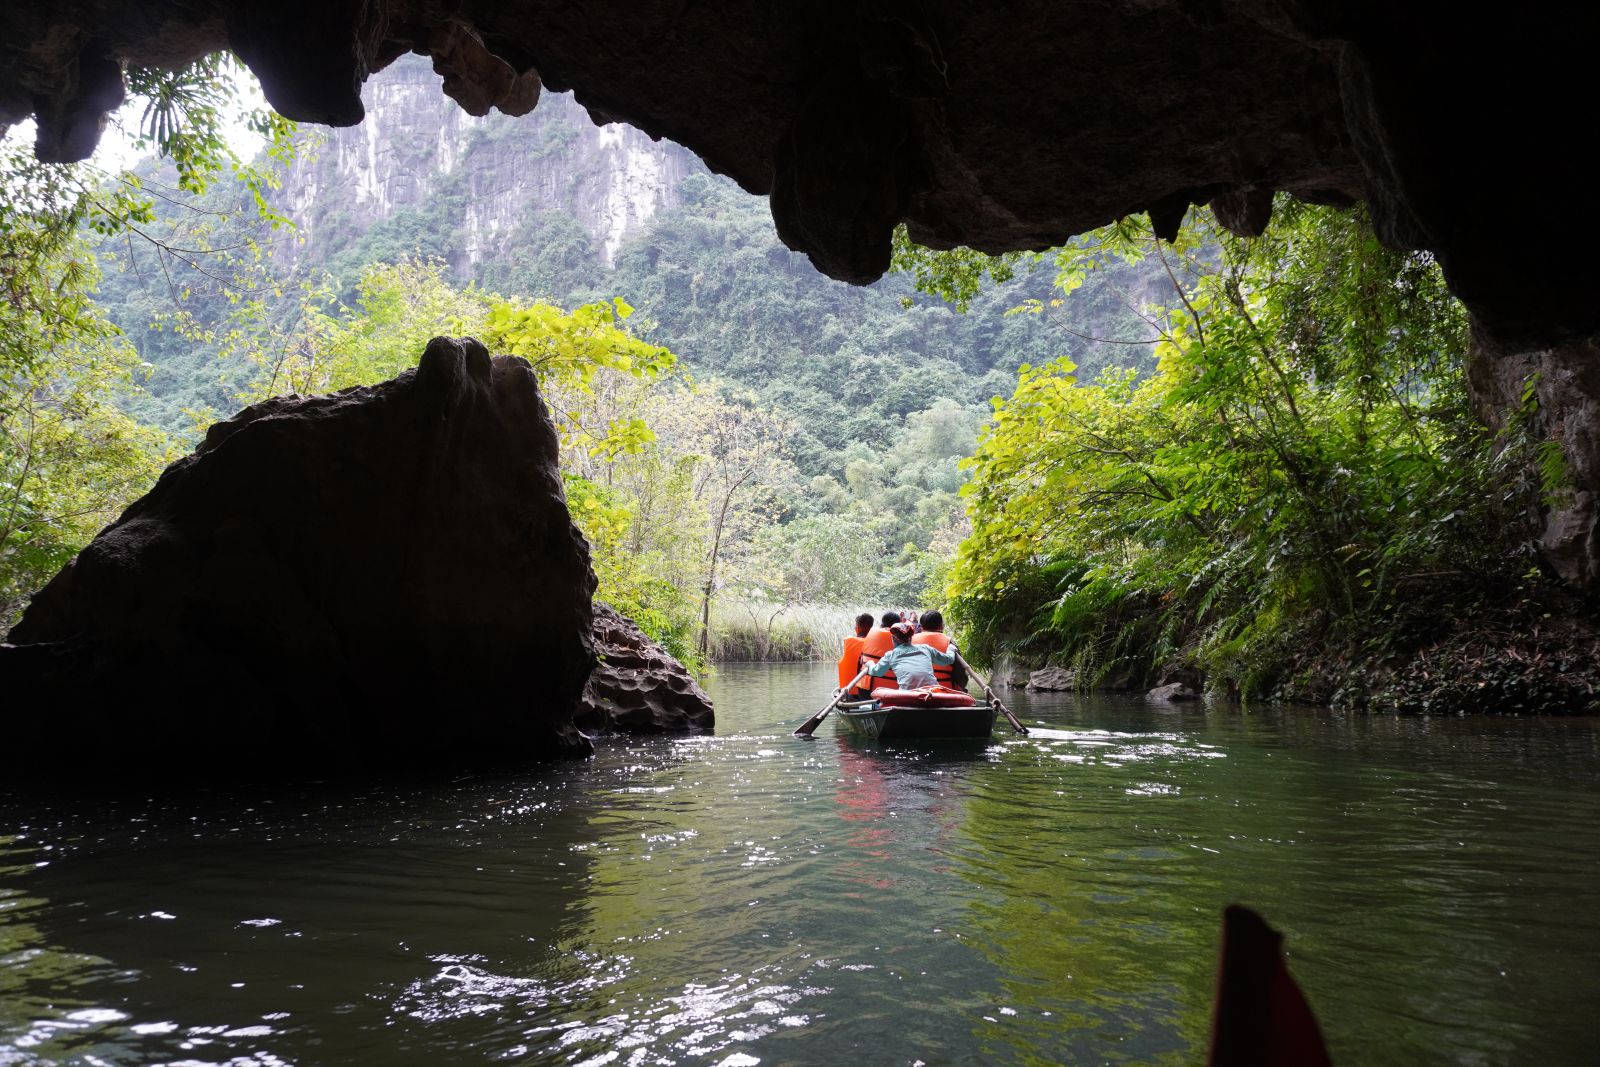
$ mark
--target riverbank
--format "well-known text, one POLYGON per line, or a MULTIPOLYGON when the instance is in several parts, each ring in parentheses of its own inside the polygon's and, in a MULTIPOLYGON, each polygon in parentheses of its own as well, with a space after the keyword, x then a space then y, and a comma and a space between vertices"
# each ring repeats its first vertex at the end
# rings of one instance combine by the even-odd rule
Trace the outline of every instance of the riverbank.
POLYGON ((714 663, 759 663, 813 661, 831 661, 838 656, 842 635, 851 632, 854 612, 844 607, 811 603, 782 604, 731 600, 714 604, 706 659, 714 663))
POLYGON ((1352 620, 1316 613, 1285 627, 1268 641, 1257 638, 1238 656, 1220 655, 1200 622, 1194 622, 1173 641, 1180 651, 1163 655, 1149 643, 1126 647, 1119 658, 1094 662, 1047 656, 1048 635, 1034 634, 1017 644, 1031 652, 1001 673, 1007 677, 1055 662, 1074 669, 1082 690, 1141 691, 1169 682, 1181 682, 1228 698, 1402 714, 1600 714, 1600 628, 1597 605, 1552 583, 1529 580, 1469 591, 1446 583, 1419 590, 1384 616, 1352 620))
POLYGON ((1521 585, 1485 594, 1469 604, 1433 604, 1425 594, 1410 605, 1394 630, 1361 637, 1353 635, 1311 646, 1286 661, 1282 680, 1272 691, 1275 699, 1383 712, 1446 714, 1600 714, 1600 632, 1594 605, 1556 587, 1521 585))

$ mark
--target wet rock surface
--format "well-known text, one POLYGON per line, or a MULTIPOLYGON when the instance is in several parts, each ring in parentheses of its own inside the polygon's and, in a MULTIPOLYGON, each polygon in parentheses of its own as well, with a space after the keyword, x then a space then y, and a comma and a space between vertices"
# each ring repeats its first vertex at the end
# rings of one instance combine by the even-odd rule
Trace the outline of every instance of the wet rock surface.
POLYGON ((1168 666, 1158 674, 1157 686, 1167 686, 1176 683, 1186 686, 1197 694, 1203 693, 1205 689, 1205 673, 1198 668, 1187 666, 1168 666))
POLYGON ((1180 681, 1151 688, 1146 695, 1151 701, 1170 702, 1183 702, 1199 700, 1200 695, 1196 690, 1180 681))
POLYGON ((1600 592, 1600 341, 1593 338, 1556 347, 1510 352, 1478 336, 1468 356, 1469 386, 1477 411, 1492 428, 1503 429, 1514 419, 1523 419, 1534 436, 1559 450, 1559 484, 1547 487, 1540 507, 1538 553, 1546 566, 1572 588, 1592 593, 1600 592))
POLYGON ((583 692, 575 723, 585 734, 651 734, 708 731, 714 727, 714 713, 710 699, 681 663, 656 644, 632 621, 602 602, 594 603, 593 640, 598 661, 583 692))
POLYGON ((1075 687, 1075 675, 1073 671, 1058 667, 1046 667, 1032 672, 1028 675, 1027 689, 1041 691, 1072 691, 1075 687))
POLYGON ((41 591, 0 650, 0 689, 8 698, 0 729, 33 769, 138 767, 206 776, 514 762, 588 750, 571 720, 592 662, 589 550, 568 517, 557 467, 557 441, 530 368, 520 359, 490 356, 476 340, 435 338, 415 369, 381 384, 318 397, 269 399, 210 429, 198 451, 170 467, 155 486, 41 591))

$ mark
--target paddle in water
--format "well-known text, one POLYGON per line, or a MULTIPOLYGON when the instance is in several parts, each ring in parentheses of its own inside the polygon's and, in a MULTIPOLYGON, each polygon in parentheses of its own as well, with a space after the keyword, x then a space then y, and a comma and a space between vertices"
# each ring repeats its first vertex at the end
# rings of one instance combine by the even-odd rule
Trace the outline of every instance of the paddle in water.
POLYGON ((839 689, 829 703, 794 731, 792 735, 802 737, 809 737, 848 692, 869 673, 865 667, 860 673, 845 686, 839 689))
POLYGON ((965 669, 969 675, 979 683, 991 704, 1003 713, 1011 725, 1015 733, 1022 735, 1028 735, 1029 731, 1011 711, 1003 704, 984 678, 975 671, 967 661, 957 651, 956 659, 965 669))

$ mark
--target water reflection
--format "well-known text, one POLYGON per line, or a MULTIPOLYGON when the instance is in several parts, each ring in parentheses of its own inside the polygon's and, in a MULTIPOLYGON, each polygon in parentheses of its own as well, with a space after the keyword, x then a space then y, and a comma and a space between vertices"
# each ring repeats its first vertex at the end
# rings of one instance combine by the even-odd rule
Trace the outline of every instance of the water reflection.
POLYGON ((1600 753, 1593 724, 1376 720, 1014 695, 1033 736, 934 748, 856 742, 823 728, 808 742, 787 733, 829 696, 827 669, 726 669, 717 682, 719 736, 606 743, 593 761, 499 779, 111 805, 7 803, 0 814, 0 1062, 362 1063, 513 1062, 742 1065, 822 1062, 1193 1063, 1205 1033, 1220 907, 1233 899, 1255 904, 1287 933, 1295 967, 1342 1063, 1583 1062, 1600 1036, 1589 1002, 1600 970, 1600 885, 1589 874, 1600 849, 1600 753))
POLYGON ((583 922, 588 893, 588 867, 580 852, 551 865, 542 861, 549 847, 581 824, 589 798, 548 777, 528 781, 473 781, 410 792, 389 787, 363 793, 333 790, 299 795, 37 809, 6 851, 5 890, 14 907, 0 924, 4 989, 0 1042, 28 1063, 90 1058, 113 1064, 178 1059, 194 1062, 274 1063, 368 1056, 388 1062, 435 1059, 442 1049, 477 1046, 481 1030, 450 1035, 448 996, 430 1008, 416 992, 438 973, 440 959, 457 956, 559 971, 567 934, 583 922), (30 843, 49 840, 49 865, 24 867, 30 843))

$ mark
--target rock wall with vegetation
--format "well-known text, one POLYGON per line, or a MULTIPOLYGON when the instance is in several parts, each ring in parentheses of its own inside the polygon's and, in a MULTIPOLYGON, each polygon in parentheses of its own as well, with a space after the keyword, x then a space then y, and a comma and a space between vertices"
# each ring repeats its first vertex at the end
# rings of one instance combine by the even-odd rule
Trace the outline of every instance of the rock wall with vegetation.
POLYGON ((1486 423, 1498 429, 1529 432, 1539 441, 1534 461, 1542 487, 1537 509, 1541 558, 1554 574, 1577 590, 1600 591, 1600 341, 1590 339, 1534 351, 1504 352, 1481 336, 1474 338, 1467 356, 1467 371, 1475 405, 1486 423))
POLYGON ((1362 213, 1283 204, 1275 226, 1260 239, 1233 238, 1200 216, 1168 244, 1136 221, 1059 256, 1067 285, 1111 260, 1154 257, 1172 270, 1166 301, 1147 307, 1157 367, 1153 375, 1113 370, 1088 377, 1066 359, 1025 370, 978 448, 971 491, 974 532, 962 545, 948 591, 975 653, 1055 661, 1073 669, 1074 685, 1137 689, 1187 673, 1220 694, 1395 710, 1593 712, 1600 707, 1600 632, 1582 598, 1588 544, 1571 530, 1593 521, 1566 475, 1566 456, 1590 448, 1588 411, 1571 407, 1570 352, 1545 352, 1500 381, 1494 408, 1516 412, 1491 430, 1474 415, 1467 364, 1468 322, 1433 260, 1383 248, 1362 213))

